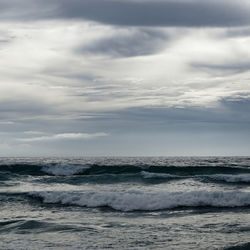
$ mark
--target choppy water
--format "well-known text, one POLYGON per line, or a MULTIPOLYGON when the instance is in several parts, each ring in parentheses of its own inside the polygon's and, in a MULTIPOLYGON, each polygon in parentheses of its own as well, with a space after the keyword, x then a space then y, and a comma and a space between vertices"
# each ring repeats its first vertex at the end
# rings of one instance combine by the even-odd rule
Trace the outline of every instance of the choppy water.
POLYGON ((146 157, 142 158, 0 158, 0 249, 141 249, 250 249, 250 158, 238 157, 179 158, 146 157))

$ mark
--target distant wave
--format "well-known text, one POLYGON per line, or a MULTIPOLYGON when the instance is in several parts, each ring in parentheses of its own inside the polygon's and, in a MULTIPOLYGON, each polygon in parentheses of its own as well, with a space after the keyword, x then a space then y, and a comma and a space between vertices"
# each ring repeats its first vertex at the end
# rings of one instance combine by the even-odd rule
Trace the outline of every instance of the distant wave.
POLYGON ((145 178, 156 178, 176 176, 183 177, 188 176, 203 175, 228 174, 226 175, 241 174, 246 173, 250 174, 250 167, 226 166, 164 166, 126 165, 109 165, 87 164, 64 164, 56 163, 54 164, 20 164, 0 165, 0 173, 12 173, 20 175, 37 175, 35 176, 44 175, 66 176, 75 175, 91 175, 114 174, 141 174, 145 178))
POLYGON ((143 178, 148 179, 166 179, 185 178, 191 178, 206 179, 231 183, 250 183, 250 174, 244 173, 246 174, 234 174, 236 175, 228 174, 222 174, 202 175, 188 175, 190 176, 175 175, 160 173, 155 173, 144 171, 142 171, 141 174, 143 178))
POLYGON ((79 164, 68 164, 53 163, 49 164, 22 164, 0 165, 0 186, 7 185, 8 180, 14 180, 25 175, 38 176, 55 176, 55 178, 40 178, 35 180, 44 183, 62 183, 62 181, 69 184, 76 185, 84 183, 109 183, 132 182, 142 182, 155 184, 177 179, 195 179, 201 182, 222 182, 230 184, 244 183, 246 184, 250 183, 250 168, 235 167, 219 166, 194 166, 190 167, 164 166, 117 165, 79 164), (58 178, 63 175, 65 179, 58 178))
POLYGON ((234 174, 236 175, 228 174, 222 174, 202 175, 191 175, 187 176, 175 175, 160 173, 155 173, 144 171, 142 171, 141 174, 143 178, 148 179, 152 179, 156 178, 157 179, 166 179, 185 178, 191 178, 208 179, 217 181, 221 181, 231 183, 250 183, 250 174, 244 173, 246 174, 234 174))
POLYGON ((90 167, 86 165, 80 165, 52 164, 11 164, 9 165, 1 165, 0 168, 0 173, 10 173, 22 175, 30 175, 39 176, 48 175, 63 176, 67 176, 74 175, 82 173, 87 169, 90 167))
POLYGON ((76 205, 86 207, 109 207, 116 210, 123 211, 134 211, 138 210, 145 211, 150 211, 175 208, 178 207, 202 207, 206 206, 215 207, 235 207, 250 206, 250 192, 242 192, 238 191, 232 192, 213 192, 203 191, 181 192, 161 192, 153 193, 138 191, 132 191, 121 192, 99 191, 69 192, 30 192, 29 195, 33 197, 38 197, 45 203, 49 203, 69 205, 76 205))
POLYGON ((3 174, 9 174, 11 173, 21 175, 36 175, 34 176, 46 175, 44 174, 46 173, 41 170, 42 166, 40 165, 34 164, 30 164, 16 163, 14 164, 0 165, 0 173, 3 174))

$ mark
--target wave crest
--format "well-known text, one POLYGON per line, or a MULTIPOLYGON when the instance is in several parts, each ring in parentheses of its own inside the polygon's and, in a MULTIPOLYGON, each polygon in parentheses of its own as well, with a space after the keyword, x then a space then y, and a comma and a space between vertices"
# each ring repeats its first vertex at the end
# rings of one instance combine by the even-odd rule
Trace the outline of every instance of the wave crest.
POLYGON ((43 166, 41 170, 46 173, 58 176, 69 176, 82 173, 89 168, 89 166, 81 165, 78 166, 74 165, 63 165, 59 164, 61 165, 53 165, 43 166))
POLYGON ((181 176, 174 175, 163 173, 154 173, 145 171, 141 171, 141 173, 142 177, 146 179, 155 178, 178 178, 178 177, 180 178, 181 176))

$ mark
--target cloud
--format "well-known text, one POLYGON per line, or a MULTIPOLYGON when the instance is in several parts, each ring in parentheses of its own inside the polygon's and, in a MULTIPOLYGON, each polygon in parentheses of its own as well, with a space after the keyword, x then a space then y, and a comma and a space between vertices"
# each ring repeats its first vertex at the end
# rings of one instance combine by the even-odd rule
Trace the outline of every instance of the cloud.
POLYGON ((6 39, 7 40, 2 39, 1 38, 0 43, 8 43, 10 41, 6 39))
POLYGON ((57 12, 58 17, 67 18, 81 18, 114 25, 141 26, 187 26, 191 27, 208 26, 216 27, 231 26, 239 26, 249 24, 250 20, 249 11, 249 4, 248 6, 244 0, 236 5, 234 1, 226 1, 222 0, 218 1, 161 1, 121 1, 109 0, 101 1, 97 0, 85 1, 76 0, 72 1, 63 1, 61 7, 60 11, 57 12))
POLYGON ((153 54, 158 52, 166 46, 170 39, 168 35, 164 31, 149 29, 143 28, 145 29, 140 29, 128 30, 128 29, 116 31, 114 35, 107 35, 104 37, 97 40, 91 42, 77 49, 77 52, 88 54, 96 54, 107 55, 113 57, 128 57, 141 56, 153 54))
MULTIPOLYGON (((131 132, 132 131, 139 133, 147 131, 155 132, 174 131, 179 131, 220 130, 223 126, 225 130, 230 128, 232 130, 243 129, 250 132, 249 124, 250 120, 249 111, 250 113, 250 92, 248 96, 240 95, 236 97, 221 98, 216 107, 184 107, 180 108, 176 107, 142 107, 126 109, 115 112, 110 112, 110 116, 111 118, 109 122, 121 132, 127 130, 131 132)), ((98 125, 94 128, 98 130, 98 125)))
POLYGON ((39 131, 35 131, 29 130, 31 131, 26 131, 22 133, 26 134, 31 135, 44 134, 44 132, 39 131))
POLYGON ((216 72, 220 74, 224 74, 226 73, 233 74, 245 72, 250 71, 250 61, 246 61, 248 62, 236 62, 221 64, 213 63, 192 63, 191 66, 195 68, 213 73, 216 72))
POLYGON ((171 0, 164 1, 160 0, 155 1, 151 0, 138 1, 126 0, 70 0, 54 0, 50 1, 34 0, 26 0, 25 2, 15 1, 7 1, 3 0, 0 2, 1 10, 0 14, 2 19, 19 19, 28 21, 46 19, 80 19, 89 20, 112 25, 131 26, 172 26, 195 27, 215 27, 244 26, 250 24, 249 5, 248 1, 244 1, 237 2, 230 0, 211 1, 193 0, 186 1, 182 0, 175 1, 171 0))
POLYGON ((72 140, 85 139, 89 139, 98 137, 107 136, 107 134, 102 132, 103 133, 95 133, 91 134, 87 133, 67 133, 57 134, 53 135, 36 137, 26 138, 21 138, 17 140, 24 142, 29 142, 46 141, 63 140, 72 140))
POLYGON ((15 122, 9 121, 0 121, 0 125, 13 125, 14 123, 15 122))
POLYGON ((11 146, 7 144, 0 144, 0 150, 4 151, 5 150, 11 150, 11 146))
POLYGON ((250 28, 248 27, 244 28, 238 27, 240 28, 234 28, 226 29, 224 33, 223 33, 221 37, 234 38, 249 37, 250 35, 250 28))
MULTIPOLYGON (((51 123, 44 121, 42 127, 49 131, 41 135, 37 135, 30 133, 16 133, 10 132, 5 134, 1 134, 3 144, 8 144, 11 152, 1 151, 2 155, 17 153, 21 155, 59 155, 63 156, 68 155, 135 155, 186 155, 190 154, 194 155, 211 154, 244 154, 249 148, 249 140, 250 130, 249 126, 250 118, 249 114, 250 92, 248 97, 244 95, 233 98, 220 99, 219 105, 213 108, 197 107, 185 107, 181 108, 171 107, 145 107, 133 108, 107 112, 102 112, 103 117, 97 117, 81 121, 79 116, 77 121, 71 119, 69 124, 53 121, 54 127, 51 128, 51 123), (55 133, 51 132, 55 129, 60 129, 61 126, 71 128, 72 133, 61 133, 57 130, 55 133), (86 133, 78 133, 83 126, 90 132, 86 133), (96 133, 93 131, 106 131, 109 133, 96 133), (24 144, 33 146, 24 149, 24 144), (87 140, 96 138, 99 140, 87 140)), ((39 127, 40 121, 35 121, 32 127, 39 127)))

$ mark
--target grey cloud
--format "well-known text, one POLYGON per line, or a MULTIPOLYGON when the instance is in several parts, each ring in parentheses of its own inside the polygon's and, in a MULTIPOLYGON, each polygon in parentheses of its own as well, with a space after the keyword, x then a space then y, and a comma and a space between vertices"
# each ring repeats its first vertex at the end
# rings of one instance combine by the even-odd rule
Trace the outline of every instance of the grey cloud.
MULTIPOLYGON (((169 107, 136 107, 110 112, 103 112, 101 117, 97 116, 87 120, 82 120, 86 127, 94 130, 95 131, 102 130, 107 131, 113 135, 118 134, 124 134, 132 132, 135 133, 141 133, 145 132, 149 133, 162 132, 160 133, 175 131, 206 131, 210 130, 212 131, 216 130, 218 131, 222 130, 235 131, 250 131, 249 127, 250 117, 249 115, 250 99, 243 96, 241 97, 237 97, 225 98, 220 101, 220 105, 214 108, 190 107, 183 108, 169 107)), ((79 119, 78 123, 81 123, 81 119, 79 119)))
MULTIPOLYGON (((74 119, 66 119, 65 113, 60 120, 54 119, 51 120, 31 119, 20 121, 16 124, 8 125, 1 125, 1 129, 5 128, 4 131, 18 132, 30 130, 31 131, 42 131, 48 134, 63 135, 50 138, 53 139, 60 138, 65 135, 71 138, 73 134, 86 133, 95 135, 99 131, 103 131, 113 136, 120 134, 126 134, 131 132, 135 133, 153 133, 160 132, 162 133, 174 131, 213 131, 227 130, 240 131, 250 131, 249 127, 250 117, 250 98, 238 97, 234 97, 222 99, 219 106, 214 108, 208 108, 188 107, 184 108, 168 107, 137 107, 125 109, 117 111, 96 112, 84 113, 79 112, 74 119), (89 119, 80 118, 85 115, 89 115, 89 119)), ((22 138, 26 138, 38 140, 49 139, 47 135, 41 138, 27 134, 22 134, 22 138)))
POLYGON ((6 39, 2 39, 1 38, 0 43, 8 43, 10 41, 6 39))
MULTIPOLYGON (((43 73, 47 75, 50 75, 56 77, 67 79, 79 80, 80 81, 93 82, 95 79, 97 77, 89 73, 83 73, 77 72, 77 73, 69 71, 66 71, 65 73, 65 69, 62 69, 59 65, 59 67, 52 65, 53 66, 49 65, 51 66, 47 67, 41 71, 43 73)), ((62 83, 59 87, 63 87, 62 83)))
POLYGON ((6 113, 9 116, 13 115, 14 118, 17 112, 18 113, 24 116, 30 116, 39 114, 41 115, 50 112, 52 113, 54 110, 42 103, 31 101, 33 100, 22 101, 24 100, 20 100, 12 101, 14 100, 11 100, 7 101, 0 101, 0 113, 2 114, 6 113))
POLYGON ((28 0, 21 3, 17 1, 11 2, 1 1, 0 4, 3 7, 0 12, 2 18, 30 20, 39 19, 56 19, 60 18, 65 19, 84 19, 113 25, 138 26, 172 26, 195 27, 215 27, 244 26, 250 24, 249 5, 243 2, 227 1, 223 0, 219 1, 201 1, 196 0, 190 1, 132 1, 102 0, 87 0, 83 1, 77 0, 55 0, 49 1, 33 0, 28 0))
POLYGON ((148 55, 156 53, 166 46, 167 43, 170 38, 166 33, 160 31, 149 29, 141 29, 137 30, 128 30, 122 31, 120 30, 115 34, 111 36, 100 39, 77 49, 77 52, 84 53, 97 54, 101 54, 108 55, 114 57, 130 57, 137 56, 148 55))
POLYGON ((72 18, 82 18, 105 23, 117 25, 140 26, 221 26, 237 26, 249 24, 250 22, 249 8, 242 3, 237 5, 232 1, 116 1, 112 0, 100 1, 97 0, 85 1, 74 0, 76 1, 64 1, 64 7, 58 12, 58 16, 72 18))
POLYGON ((80 120, 81 113, 78 114, 76 119, 63 120, 28 120, 18 124, 14 124, 10 126, 6 125, 5 134, 1 134, 2 141, 18 145, 18 143, 32 143, 32 150, 27 153, 32 154, 49 154, 51 155, 64 152, 69 155, 81 154, 114 154, 118 155, 122 153, 130 155, 141 153, 142 154, 158 154, 163 153, 166 148, 175 146, 178 154, 189 154, 190 147, 195 147, 195 154, 201 153, 200 149, 201 145, 206 146, 209 153, 214 152, 218 154, 223 151, 213 151, 215 146, 220 146, 226 153, 229 148, 234 153, 235 151, 243 153, 249 149, 249 140, 250 130, 249 126, 250 118, 249 113, 250 99, 243 96, 233 97, 222 99, 219 107, 213 108, 194 108, 141 107, 126 109, 118 111, 97 113, 91 112, 94 118, 80 120), (43 131, 43 134, 22 133, 28 130, 33 131, 43 131), (86 133, 93 136, 93 140, 82 140, 86 137, 86 133), (99 133, 99 131, 105 131, 105 133, 99 133))
POLYGON ((250 36, 250 28, 248 27, 246 28, 235 28, 226 30, 223 36, 230 38, 234 38, 235 36, 235 38, 240 37, 246 37, 250 36))
POLYGON ((15 38, 16 37, 12 35, 10 31, 6 31, 5 29, 0 29, 0 43, 1 45, 5 45, 12 42, 15 38))
POLYGON ((235 63, 235 62, 224 64, 218 64, 200 63, 193 63, 192 62, 191 67, 201 70, 210 72, 214 74, 214 73, 221 74, 219 75, 227 73, 229 74, 233 74, 245 72, 250 70, 250 61, 246 61, 248 62, 243 62, 235 63))
POLYGON ((6 0, 1 0, 0 2, 0 6, 1 12, 5 11, 9 9, 11 9, 11 7, 17 6, 15 5, 19 3, 16 1, 15 0, 10 3, 10 1, 6 0))
MULTIPOLYGON (((236 120, 237 122, 241 122, 246 120, 250 122, 250 99, 246 97, 245 98, 239 97, 231 97, 233 98, 229 98, 221 100, 222 105, 228 107, 228 109, 235 113, 235 114, 237 113, 241 118, 237 120, 236 120)), ((235 115, 231 118, 235 121, 235 116, 235 115)))

